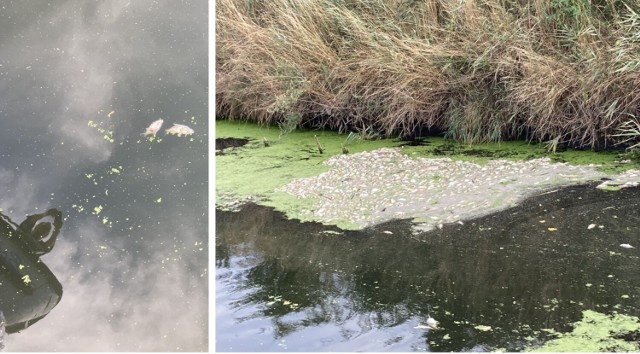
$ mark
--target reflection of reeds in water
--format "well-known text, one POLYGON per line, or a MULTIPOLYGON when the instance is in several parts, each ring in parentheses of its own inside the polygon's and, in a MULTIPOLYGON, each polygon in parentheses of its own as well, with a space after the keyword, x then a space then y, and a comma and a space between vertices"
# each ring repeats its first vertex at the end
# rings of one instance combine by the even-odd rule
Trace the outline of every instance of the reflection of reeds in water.
MULTIPOLYGON (((535 329, 546 328, 567 329, 565 325, 580 318, 581 308, 577 304, 606 304, 620 301, 618 291, 626 291, 624 282, 607 285, 607 292, 585 292, 584 285, 608 274, 633 274, 632 264, 621 257, 612 259, 606 252, 608 240, 604 237, 584 237, 568 230, 588 224, 601 214, 597 198, 606 198, 607 207, 612 205, 609 197, 594 189, 585 187, 578 193, 570 193, 564 197, 551 193, 525 204, 518 211, 508 210, 501 216, 490 216, 417 236, 408 237, 409 222, 397 222, 361 232, 325 233, 329 228, 316 223, 300 223, 287 219, 267 208, 247 204, 240 213, 219 212, 216 227, 217 247, 235 249, 245 255, 259 254, 263 261, 249 271, 247 288, 258 289, 246 301, 269 302, 268 295, 279 295, 297 305, 306 315, 293 327, 358 318, 364 329, 374 326, 389 326, 405 321, 414 314, 433 315, 452 336, 462 328, 453 324, 454 320, 463 320, 503 328, 516 328, 524 323, 535 329), (556 217, 553 225, 538 222, 552 211, 556 217), (428 314, 427 305, 440 310, 428 314), (547 229, 552 226, 557 230, 551 236, 547 229), (388 228, 393 231, 392 236, 381 231, 388 228), (574 199, 579 193, 584 199, 574 199), (579 226, 569 226, 576 221, 579 226)), ((280 317, 294 310, 277 304, 264 311, 264 315, 280 317)), ((640 224, 640 215, 624 216, 630 224, 640 224)), ((630 232, 612 225, 605 226, 621 234, 630 232)), ((615 214, 624 217, 619 209, 615 214)))

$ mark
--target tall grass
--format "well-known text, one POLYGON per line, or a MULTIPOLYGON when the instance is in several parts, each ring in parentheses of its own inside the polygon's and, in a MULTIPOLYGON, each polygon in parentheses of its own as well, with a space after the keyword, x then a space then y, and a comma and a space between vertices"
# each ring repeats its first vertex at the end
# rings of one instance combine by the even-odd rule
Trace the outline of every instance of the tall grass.
POLYGON ((216 112, 218 116, 248 119, 263 123, 332 128, 343 132, 375 130, 387 136, 412 135, 423 128, 445 132, 448 137, 470 143, 521 138, 544 141, 555 140, 569 145, 602 148, 619 141, 616 136, 630 117, 640 117, 640 5, 635 1, 609 0, 364 0, 218 0, 216 7, 216 112))

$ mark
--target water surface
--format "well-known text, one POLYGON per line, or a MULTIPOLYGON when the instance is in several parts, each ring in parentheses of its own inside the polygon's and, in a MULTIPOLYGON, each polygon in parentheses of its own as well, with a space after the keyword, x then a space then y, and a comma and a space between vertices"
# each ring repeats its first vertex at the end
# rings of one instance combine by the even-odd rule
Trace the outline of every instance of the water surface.
POLYGON ((561 189, 530 199, 513 209, 418 235, 412 234, 409 221, 394 221, 361 231, 344 231, 314 223, 301 223, 283 218, 282 214, 261 206, 247 205, 238 212, 216 211, 216 350, 223 351, 487 351, 502 348, 513 352, 544 342, 552 331, 569 331, 571 322, 580 321, 583 309, 638 316, 640 277, 637 271, 638 250, 619 247, 623 242, 640 247, 640 189, 627 189, 617 192, 606 192, 587 185, 561 189), (430 316, 440 321, 440 330, 414 329, 430 316))
POLYGON ((64 214, 64 224, 54 249, 42 259, 63 286, 62 300, 46 317, 19 333, 8 335, 5 345, 8 351, 201 351, 207 349, 207 71, 207 2, 162 0, 88 2, 69 0, 53 2, 3 2, 0 14, 0 209, 17 224, 27 216, 55 207, 64 214), (196 133, 188 137, 167 136, 164 131, 176 123, 192 126, 196 133), (152 121, 161 118, 166 122, 154 141, 139 136, 152 121))

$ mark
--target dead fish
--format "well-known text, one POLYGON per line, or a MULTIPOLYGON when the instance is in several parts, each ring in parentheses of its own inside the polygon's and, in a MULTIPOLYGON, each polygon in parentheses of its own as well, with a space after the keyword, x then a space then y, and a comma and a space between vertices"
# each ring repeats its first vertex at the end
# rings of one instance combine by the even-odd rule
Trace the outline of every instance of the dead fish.
POLYGON ((414 327, 414 328, 419 329, 438 329, 438 326, 439 322, 433 318, 429 316, 426 321, 425 324, 420 324, 414 327))
POLYGON ((146 129, 144 134, 140 134, 143 136, 152 135, 155 137, 157 132, 159 131, 163 123, 163 119, 158 119, 149 125, 146 129))
POLYGON ((625 243, 626 244, 620 244, 619 246, 624 248, 631 249, 636 248, 634 247, 629 244, 625 243))
POLYGON ((178 136, 178 137, 190 135, 194 133, 194 130, 189 127, 185 125, 177 124, 173 123, 175 124, 170 128, 166 130, 166 134, 173 134, 178 136))

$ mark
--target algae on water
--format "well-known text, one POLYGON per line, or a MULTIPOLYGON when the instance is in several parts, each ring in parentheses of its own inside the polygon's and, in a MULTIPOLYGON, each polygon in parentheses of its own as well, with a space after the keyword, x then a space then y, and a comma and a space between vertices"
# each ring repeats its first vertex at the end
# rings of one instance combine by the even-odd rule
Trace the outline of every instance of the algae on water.
MULTIPOLYGON (((429 138, 429 143, 422 146, 409 146, 401 141, 392 139, 354 140, 349 146, 349 154, 343 154, 344 136, 335 132, 295 130, 282 136, 280 129, 242 122, 216 121, 216 134, 218 138, 248 138, 249 143, 240 148, 231 148, 216 156, 216 208, 232 209, 250 200, 282 211, 290 218, 336 225, 344 229, 359 229, 393 219, 415 218, 417 224, 416 231, 429 230, 442 224, 454 222, 515 205, 528 196, 549 187, 591 181, 610 176, 595 165, 556 163, 541 157, 538 146, 516 142, 475 146, 474 158, 463 154, 443 157, 436 147, 454 145, 441 138, 429 138), (503 159, 487 158, 487 152, 511 152, 503 159), (316 137, 323 142, 323 154, 318 152, 316 137)), ((639 171, 631 170, 621 176, 618 184, 637 183, 640 179, 639 171)), ((578 151, 554 154, 568 160, 583 162, 578 151)), ((602 164, 612 166, 617 165, 610 154, 604 154, 602 164)), ((467 148, 459 147, 448 150, 461 152, 467 148)), ((584 155, 594 156, 592 152, 584 152, 584 155)), ((549 231, 556 231, 551 224, 549 231)))
POLYGON ((640 337, 640 321, 638 317, 619 314, 612 315, 608 315, 589 310, 585 310, 581 321, 574 323, 574 328, 572 332, 560 334, 558 338, 547 341, 543 346, 539 347, 528 348, 527 351, 551 352, 619 352, 623 351, 628 352, 635 352, 640 350, 640 347, 637 341, 628 339, 640 337))

